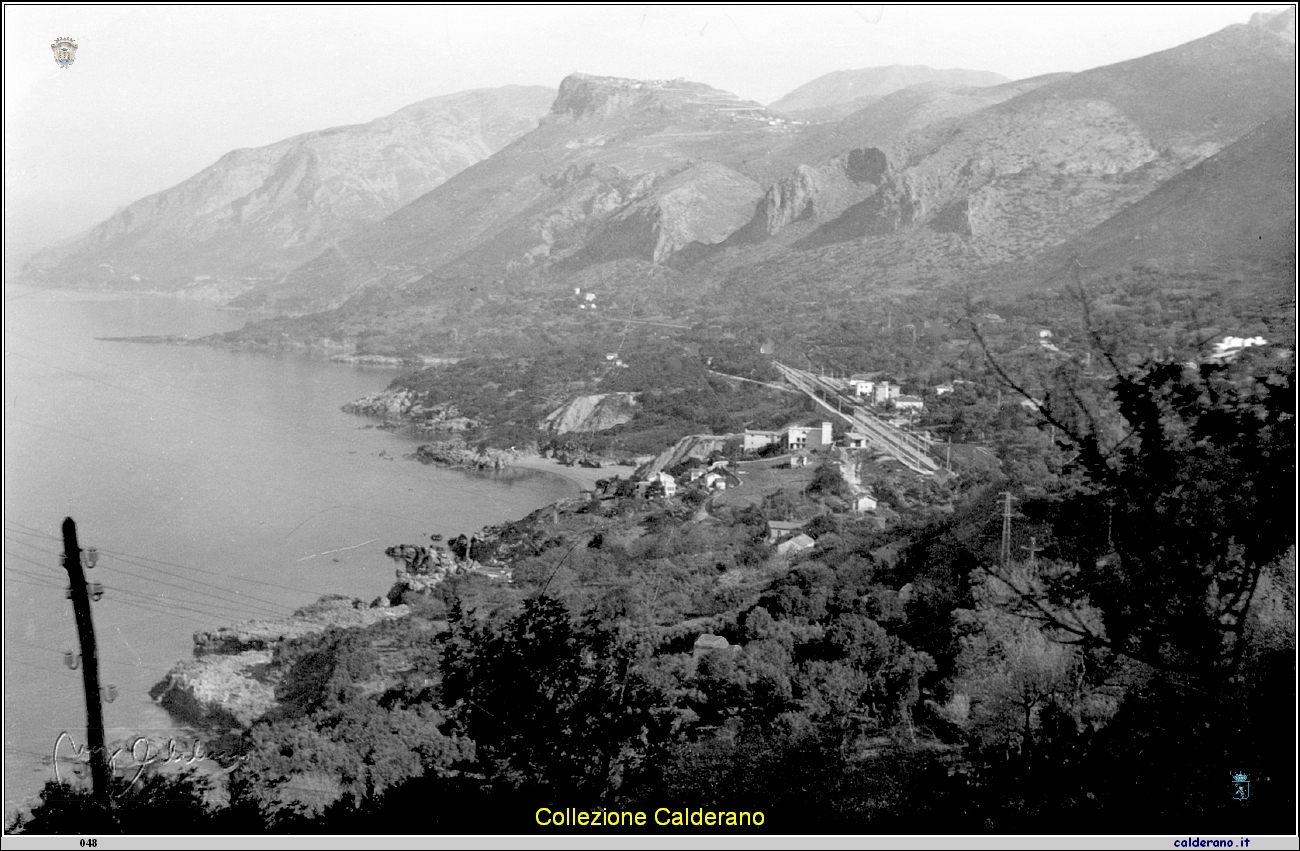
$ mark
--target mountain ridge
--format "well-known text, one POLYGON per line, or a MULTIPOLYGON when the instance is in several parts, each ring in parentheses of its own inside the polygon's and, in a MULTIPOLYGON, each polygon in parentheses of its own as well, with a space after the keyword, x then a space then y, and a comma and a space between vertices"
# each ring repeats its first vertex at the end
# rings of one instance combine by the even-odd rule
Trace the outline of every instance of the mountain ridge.
POLYGON ((382 218, 530 129, 552 100, 553 89, 513 86, 469 91, 424 100, 369 122, 302 133, 262 147, 234 149, 189 179, 124 207, 83 235, 36 254, 28 264, 28 273, 49 280, 144 289, 208 289, 218 285, 229 294, 282 274, 369 222, 382 218))
POLYGON ((282 311, 301 312, 336 305, 368 285, 407 286, 429 275, 495 278, 509 271, 562 261, 570 265, 636 256, 661 263, 688 242, 723 238, 749 218, 766 182, 787 164, 769 157, 798 134, 799 128, 757 104, 703 84, 683 80, 643 81, 573 73, 562 82, 552 110, 533 131, 349 240, 292 271, 280 283, 258 294, 282 311), (610 236, 605 246, 588 245, 593 236, 610 236), (438 233, 436 243, 424 235, 438 233))
POLYGON ((773 112, 805 120, 831 120, 843 117, 866 106, 873 101, 898 91, 915 87, 960 88, 973 88, 997 85, 1010 82, 1009 78, 993 72, 963 69, 940 69, 919 65, 890 65, 852 70, 832 71, 800 86, 767 106, 773 112))

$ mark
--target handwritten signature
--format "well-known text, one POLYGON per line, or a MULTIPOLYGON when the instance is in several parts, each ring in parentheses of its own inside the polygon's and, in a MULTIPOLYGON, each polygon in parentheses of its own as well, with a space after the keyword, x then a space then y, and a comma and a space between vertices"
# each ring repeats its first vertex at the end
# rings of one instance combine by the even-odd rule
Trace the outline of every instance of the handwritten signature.
MULTIPOLYGON (((134 768, 135 774, 126 788, 130 789, 150 765, 182 764, 191 765, 208 758, 201 743, 197 740, 190 744, 188 751, 171 738, 166 741, 165 752, 158 742, 143 736, 137 736, 128 742, 126 747, 117 747, 108 757, 109 770, 124 775, 134 768)), ((64 783, 59 771, 60 746, 65 744, 71 747, 71 753, 64 759, 80 762, 89 762, 88 746, 78 744, 69 732, 63 730, 55 740, 52 751, 52 762, 57 783, 64 783)))

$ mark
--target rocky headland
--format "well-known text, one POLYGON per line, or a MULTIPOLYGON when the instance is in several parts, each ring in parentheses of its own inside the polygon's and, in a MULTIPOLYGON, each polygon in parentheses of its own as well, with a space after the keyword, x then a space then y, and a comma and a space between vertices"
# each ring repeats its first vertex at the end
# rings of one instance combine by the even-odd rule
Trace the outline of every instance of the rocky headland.
POLYGON ((451 442, 421 444, 416 450, 415 457, 423 463, 438 464, 480 470, 499 471, 507 468, 523 454, 516 451, 487 448, 479 449, 470 449, 462 444, 451 442))
POLYGON ((194 633, 194 658, 178 663, 150 690, 150 696, 181 724, 216 734, 242 730, 277 706, 276 687, 285 672, 274 665, 274 649, 288 641, 323 632, 332 627, 355 629, 410 615, 407 605, 364 605, 361 600, 329 595, 281 620, 256 620, 235 626, 194 633))
MULTIPOLYGON (((487 545, 501 530, 491 528, 472 538, 460 537, 444 546, 399 545, 387 548, 386 554, 396 562, 395 580, 388 593, 365 605, 360 599, 328 595, 282 619, 259 619, 232 626, 195 632, 193 658, 178 663, 151 690, 149 695, 179 723, 217 738, 239 733, 281 705, 278 688, 293 665, 278 652, 287 644, 335 629, 358 631, 410 617, 412 597, 427 596, 450 576, 476 572, 502 579, 509 574, 473 559, 476 547, 487 545)), ((395 662, 393 671, 403 667, 395 662)))

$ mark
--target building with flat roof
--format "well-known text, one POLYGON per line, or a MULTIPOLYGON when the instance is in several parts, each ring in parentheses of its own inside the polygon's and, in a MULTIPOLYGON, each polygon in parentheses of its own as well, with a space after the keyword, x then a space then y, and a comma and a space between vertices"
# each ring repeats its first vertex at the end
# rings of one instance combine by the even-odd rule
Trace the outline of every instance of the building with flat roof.
POLYGON ((818 426, 792 426, 787 430, 785 440, 785 447, 792 450, 803 449, 814 449, 831 446, 833 441, 831 422, 824 421, 818 426))

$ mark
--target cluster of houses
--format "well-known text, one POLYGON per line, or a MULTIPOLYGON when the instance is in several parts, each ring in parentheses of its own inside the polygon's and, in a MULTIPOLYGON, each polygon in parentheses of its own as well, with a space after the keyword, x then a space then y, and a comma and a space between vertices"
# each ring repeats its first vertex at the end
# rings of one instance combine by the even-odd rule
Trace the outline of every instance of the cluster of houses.
POLYGON ((846 389, 856 397, 867 400, 871 405, 882 406, 892 404, 893 409, 900 412, 921 412, 924 408, 923 400, 916 395, 903 394, 900 386, 887 380, 879 380, 876 374, 855 374, 848 379, 846 389))
POLYGON ((599 498, 610 498, 619 495, 619 487, 630 488, 638 496, 661 496, 670 499, 678 495, 684 485, 698 483, 709 492, 723 491, 741 485, 741 480, 731 469, 727 460, 719 460, 708 462, 693 458, 688 461, 685 469, 677 477, 662 470, 643 479, 626 481, 615 478, 598 482, 593 495, 599 498))
POLYGON ((746 430, 742 437, 742 448, 747 452, 757 452, 771 445, 776 445, 785 450, 815 450, 833 445, 832 427, 830 422, 824 421, 818 426, 791 426, 783 430, 775 431, 756 431, 746 430))

